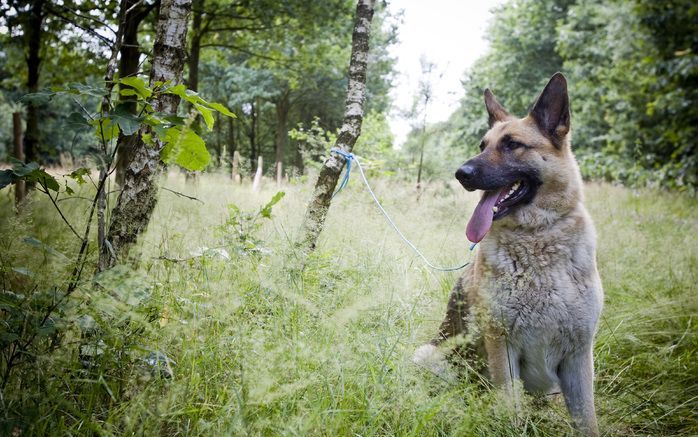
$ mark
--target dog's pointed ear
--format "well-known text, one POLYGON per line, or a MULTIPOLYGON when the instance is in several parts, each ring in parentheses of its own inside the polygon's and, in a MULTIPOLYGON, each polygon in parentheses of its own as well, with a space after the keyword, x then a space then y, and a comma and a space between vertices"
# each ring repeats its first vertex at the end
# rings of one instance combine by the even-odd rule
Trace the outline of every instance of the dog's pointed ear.
POLYGON ((488 121, 491 128, 495 122, 504 120, 510 115, 504 108, 496 99, 488 87, 484 92, 484 99, 485 103, 488 113, 489 117, 488 121))
POLYGON ((535 103, 530 113, 538 126, 542 131, 553 139, 555 144, 560 144, 569 131, 570 125, 570 118, 569 99, 567 89, 567 82, 563 74, 558 72, 549 81, 535 103))

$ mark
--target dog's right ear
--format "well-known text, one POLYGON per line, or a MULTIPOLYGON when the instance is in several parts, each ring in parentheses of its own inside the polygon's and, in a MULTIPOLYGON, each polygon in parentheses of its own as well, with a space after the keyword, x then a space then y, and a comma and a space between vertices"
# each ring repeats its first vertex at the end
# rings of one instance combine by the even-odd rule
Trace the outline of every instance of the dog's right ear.
POLYGON ((553 140, 554 143, 559 146, 564 138, 570 130, 570 119, 569 98, 567 88, 567 82, 563 74, 559 73, 554 74, 539 96, 530 113, 540 129, 553 140))
POLYGON ((484 97, 485 103, 489 116, 488 122, 491 128, 497 121, 502 121, 508 117, 509 117, 509 114, 504 108, 496 99, 488 87, 484 92, 484 97))

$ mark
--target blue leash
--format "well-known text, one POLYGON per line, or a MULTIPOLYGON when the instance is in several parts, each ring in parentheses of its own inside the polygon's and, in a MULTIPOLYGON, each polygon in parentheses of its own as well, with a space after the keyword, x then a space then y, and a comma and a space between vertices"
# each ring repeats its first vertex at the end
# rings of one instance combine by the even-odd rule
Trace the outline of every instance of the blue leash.
MULTIPOLYGON (((345 174, 338 188, 335 192, 332 197, 336 196, 347 184, 350 176, 353 161, 355 161, 357 167, 366 186, 374 201, 389 223, 407 245, 411 247, 416 254, 431 268, 435 270, 444 272, 460 270, 470 264, 470 260, 462 265, 455 267, 439 267, 432 264, 417 248, 411 241, 406 238, 382 206, 376 196, 369 184, 362 167, 357 156, 352 153, 347 152, 334 146, 329 152, 342 156, 347 164, 345 174)), ((473 243, 470 247, 470 252, 473 251, 477 243, 473 243)))
POLYGON ((329 151, 336 154, 345 157, 346 167, 346 171, 342 180, 340 183, 339 188, 333 193, 332 198, 338 194, 343 188, 345 188, 349 180, 353 160, 354 160, 355 156, 351 153, 346 152, 341 149, 337 148, 333 148, 329 151))

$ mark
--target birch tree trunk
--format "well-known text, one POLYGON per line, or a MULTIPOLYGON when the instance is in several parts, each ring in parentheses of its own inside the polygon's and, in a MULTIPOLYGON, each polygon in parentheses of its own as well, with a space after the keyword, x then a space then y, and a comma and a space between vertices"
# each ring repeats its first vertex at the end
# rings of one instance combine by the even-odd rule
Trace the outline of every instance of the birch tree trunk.
MULTIPOLYGON (((138 37, 138 30, 141 23, 149 15, 155 4, 139 6, 139 0, 120 0, 120 10, 126 11, 123 26, 122 44, 120 50, 119 66, 118 70, 120 78, 136 76, 139 70, 139 64, 141 52, 138 37)), ((133 156, 133 148, 137 141, 138 133, 127 136, 120 133, 118 139, 117 158, 115 172, 115 181, 119 186, 123 186, 126 169, 133 156)), ((137 111, 136 96, 120 96, 121 101, 129 113, 136 115, 137 111)), ((133 88, 124 84, 119 84, 119 90, 133 88)))
MULTIPOLYGON (((352 50, 349 68, 349 79, 343 125, 336 139, 335 146, 347 152, 351 152, 355 143, 361 132, 363 117, 363 108, 366 95, 366 76, 371 25, 374 12, 375 0, 358 0, 352 37, 352 50)), ((344 158, 331 154, 324 163, 315 186, 314 193, 305 215, 302 231, 301 244, 308 252, 315 249, 319 235, 323 229, 326 216, 329 209, 332 195, 345 162, 344 158)))
MULTIPOLYGON (((99 269, 105 270, 127 259, 129 250, 136 242, 138 237, 147 227, 157 200, 157 182, 161 169, 160 152, 162 145, 158 139, 151 145, 145 144, 139 137, 134 152, 133 159, 126 169, 124 185, 112 214, 110 226, 100 256, 99 269)), ((191 0, 161 0, 150 78, 151 85, 156 81, 182 83, 182 74, 186 51, 185 47, 188 18, 191 8, 191 0)), ((172 94, 164 94, 153 102, 153 109, 157 112, 176 114, 179 103, 179 97, 172 94)))

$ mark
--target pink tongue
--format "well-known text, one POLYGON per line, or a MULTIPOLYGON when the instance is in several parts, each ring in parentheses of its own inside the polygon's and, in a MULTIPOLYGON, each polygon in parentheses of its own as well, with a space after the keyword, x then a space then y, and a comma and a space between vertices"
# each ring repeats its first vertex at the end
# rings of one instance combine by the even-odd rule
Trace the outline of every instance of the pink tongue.
POLYGON ((496 190, 494 191, 485 191, 472 216, 466 228, 466 235, 469 241, 473 243, 479 243, 484 237, 489 230, 492 224, 494 214, 492 210, 500 194, 501 190, 496 190))

